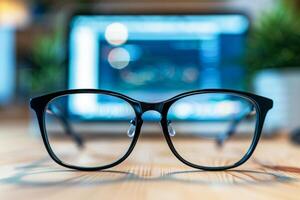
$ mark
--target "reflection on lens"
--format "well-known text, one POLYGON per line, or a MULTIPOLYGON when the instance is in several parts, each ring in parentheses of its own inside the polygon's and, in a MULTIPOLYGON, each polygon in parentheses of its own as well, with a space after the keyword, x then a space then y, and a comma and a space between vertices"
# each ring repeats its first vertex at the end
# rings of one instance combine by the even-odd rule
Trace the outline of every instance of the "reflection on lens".
POLYGON ((257 118, 256 107, 251 101, 243 97, 232 94, 208 93, 210 94, 199 94, 185 97, 175 102, 170 108, 167 115, 168 123, 168 131, 175 149, 182 158, 189 162, 199 166, 212 167, 221 167, 233 165, 242 159, 250 147, 255 133, 257 118))
POLYGON ((113 96, 101 94, 72 94, 55 98, 46 106, 45 123, 47 136, 51 149, 58 159, 69 165, 83 167, 99 167, 111 164, 120 159, 127 151, 132 141, 132 136, 128 136, 128 130, 133 136, 135 130, 132 126, 135 125, 135 113, 130 104, 123 100, 113 96), (119 112, 122 120, 116 128, 115 122, 104 122, 98 121, 104 113, 109 117, 115 117, 119 112), (83 105, 78 104, 82 100, 83 105), (84 104, 88 102, 91 104, 84 104))

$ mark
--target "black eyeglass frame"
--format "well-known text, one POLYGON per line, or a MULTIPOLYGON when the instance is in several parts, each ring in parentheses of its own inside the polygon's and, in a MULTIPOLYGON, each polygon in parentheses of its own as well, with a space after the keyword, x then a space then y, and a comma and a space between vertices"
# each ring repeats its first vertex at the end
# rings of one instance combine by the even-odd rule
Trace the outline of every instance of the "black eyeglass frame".
POLYGON ((260 138, 263 126, 267 113, 273 106, 273 102, 271 99, 257 95, 245 92, 225 89, 213 89, 197 90, 183 93, 161 102, 155 103, 142 102, 116 92, 106 90, 90 89, 76 89, 72 90, 68 90, 56 92, 33 98, 30 101, 31 108, 35 111, 43 141, 47 151, 51 158, 58 164, 65 167, 78 170, 91 171, 101 170, 114 167, 124 161, 130 154, 133 150, 138 140, 143 122, 142 115, 148 111, 158 111, 161 115, 161 121, 160 121, 163 131, 163 133, 168 145, 172 152, 180 161, 189 166, 198 169, 212 171, 219 171, 237 167, 246 162, 250 158, 254 151, 260 138), (120 158, 114 162, 105 166, 93 167, 85 167, 70 165, 63 162, 55 155, 49 143, 45 123, 45 115, 47 106, 49 102, 58 97, 72 94, 101 94, 113 96, 122 99, 131 105, 134 110, 136 117, 136 130, 130 145, 126 153, 120 158), (167 117, 168 112, 173 103, 185 97, 200 94, 208 94, 211 93, 229 94, 239 96, 252 102, 256 109, 257 115, 255 132, 250 146, 245 155, 237 163, 227 166, 222 166, 212 167, 196 165, 186 160, 177 152, 169 135, 167 117))

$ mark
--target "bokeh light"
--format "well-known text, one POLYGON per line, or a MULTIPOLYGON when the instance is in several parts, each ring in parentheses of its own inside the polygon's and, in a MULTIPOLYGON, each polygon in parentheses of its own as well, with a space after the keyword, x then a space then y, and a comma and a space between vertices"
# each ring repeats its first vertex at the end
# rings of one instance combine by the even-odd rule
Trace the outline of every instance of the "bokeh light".
POLYGON ((122 69, 124 68, 129 64, 130 60, 130 55, 128 51, 125 48, 119 47, 111 50, 108 55, 108 61, 111 66, 116 69, 122 69))
POLYGON ((117 23, 112 23, 106 27, 105 33, 105 37, 108 43, 109 43, 112 45, 116 46, 124 44, 127 41, 128 37, 128 30, 127 28, 124 24, 120 23, 115 22, 117 23))

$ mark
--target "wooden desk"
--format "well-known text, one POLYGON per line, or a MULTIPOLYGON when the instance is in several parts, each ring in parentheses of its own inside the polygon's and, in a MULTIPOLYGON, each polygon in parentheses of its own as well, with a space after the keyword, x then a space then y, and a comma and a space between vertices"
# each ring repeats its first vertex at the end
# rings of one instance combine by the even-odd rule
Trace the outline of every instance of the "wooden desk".
POLYGON ((245 200, 276 199, 300 199, 300 147, 291 145, 285 137, 261 140, 257 149, 251 160, 237 169, 219 172, 206 172, 195 170, 184 165, 173 156, 162 137, 154 148, 150 141, 142 138, 129 158, 122 164, 110 170, 95 172, 82 172, 69 170, 55 164, 49 157, 39 139, 29 135, 27 127, 18 124, 6 125, 1 124, 0 129, 0 200, 32 199, 49 200, 56 199, 72 200, 93 199, 128 199, 132 200, 149 199, 170 199, 174 200, 181 199, 241 199, 245 200))

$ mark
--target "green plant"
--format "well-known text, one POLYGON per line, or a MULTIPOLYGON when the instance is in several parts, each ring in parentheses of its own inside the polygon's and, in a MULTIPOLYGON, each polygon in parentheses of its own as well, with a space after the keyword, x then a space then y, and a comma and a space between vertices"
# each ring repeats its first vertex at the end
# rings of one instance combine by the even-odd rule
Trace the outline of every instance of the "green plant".
POLYGON ((34 43, 32 51, 32 65, 33 65, 31 73, 31 93, 43 92, 47 92, 58 89, 63 87, 64 83, 65 71, 64 58, 65 56, 61 36, 58 31, 54 33, 48 35, 44 35, 37 37, 34 43))
POLYGON ((254 26, 252 31, 250 32, 245 59, 249 74, 253 74, 259 70, 263 69, 274 68, 278 69, 280 68, 300 67, 300 17, 291 4, 287 4, 283 1, 279 1, 277 5, 269 12, 262 15, 259 20, 254 26))

